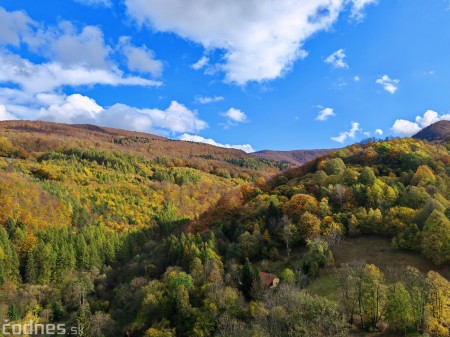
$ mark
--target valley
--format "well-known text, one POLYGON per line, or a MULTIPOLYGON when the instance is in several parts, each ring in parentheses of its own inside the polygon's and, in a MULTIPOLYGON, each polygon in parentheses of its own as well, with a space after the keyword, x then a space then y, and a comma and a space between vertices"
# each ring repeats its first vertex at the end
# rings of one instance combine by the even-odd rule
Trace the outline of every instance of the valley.
POLYGON ((0 123, 0 297, 0 314, 14 322, 59 323, 82 326, 88 337, 121 335, 153 337, 190 336, 302 336, 307 332, 312 336, 400 336, 426 332, 433 336, 447 336, 450 316, 450 190, 449 143, 407 138, 360 144, 324 153, 299 167, 269 159, 255 158, 241 151, 188 142, 175 141, 157 136, 86 125, 68 125, 43 122, 14 121, 0 123), (260 272, 270 273, 281 282, 272 289, 263 284, 260 272))

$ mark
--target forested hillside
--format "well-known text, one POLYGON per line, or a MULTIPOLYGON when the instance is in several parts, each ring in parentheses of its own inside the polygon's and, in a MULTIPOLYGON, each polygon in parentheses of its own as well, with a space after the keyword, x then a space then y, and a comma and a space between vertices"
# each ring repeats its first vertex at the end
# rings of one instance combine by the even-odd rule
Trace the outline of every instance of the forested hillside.
POLYGON ((450 289, 448 269, 450 261, 450 145, 411 139, 401 139, 351 146, 326 155, 299 167, 280 172, 286 166, 274 161, 252 158, 240 151, 169 140, 165 138, 104 128, 33 122, 1 122, 0 131, 0 314, 13 322, 63 323, 83 327, 82 336, 134 336, 159 337, 182 336, 312 336, 347 336, 351 329, 384 330, 396 335, 427 333, 431 336, 448 336, 450 320, 450 289), (345 238, 375 235, 389 238, 396 249, 423 255, 432 267, 428 271, 414 265, 395 270, 359 259, 339 263, 337 252, 345 238), (281 280, 277 288, 268 288, 259 272, 271 273, 281 280), (330 282, 327 291, 319 290, 325 282, 330 282))

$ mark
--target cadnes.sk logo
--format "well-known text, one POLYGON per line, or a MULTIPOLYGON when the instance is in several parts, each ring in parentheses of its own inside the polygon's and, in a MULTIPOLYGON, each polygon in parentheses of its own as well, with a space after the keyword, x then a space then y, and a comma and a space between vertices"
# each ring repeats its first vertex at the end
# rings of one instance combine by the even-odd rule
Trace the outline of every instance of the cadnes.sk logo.
POLYGON ((9 320, 4 320, 1 325, 1 334, 7 336, 7 335, 32 336, 60 335, 82 335, 83 330, 83 326, 75 326, 67 327, 66 324, 41 324, 30 321, 26 324, 9 322, 9 320))

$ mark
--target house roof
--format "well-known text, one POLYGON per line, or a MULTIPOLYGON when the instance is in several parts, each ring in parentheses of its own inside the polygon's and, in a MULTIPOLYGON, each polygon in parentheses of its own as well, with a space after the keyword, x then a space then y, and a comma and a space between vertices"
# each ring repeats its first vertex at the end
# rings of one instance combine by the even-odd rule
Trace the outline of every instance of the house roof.
POLYGON ((276 275, 269 273, 264 272, 260 272, 260 276, 263 282, 266 286, 271 286, 273 282, 277 277, 276 275))

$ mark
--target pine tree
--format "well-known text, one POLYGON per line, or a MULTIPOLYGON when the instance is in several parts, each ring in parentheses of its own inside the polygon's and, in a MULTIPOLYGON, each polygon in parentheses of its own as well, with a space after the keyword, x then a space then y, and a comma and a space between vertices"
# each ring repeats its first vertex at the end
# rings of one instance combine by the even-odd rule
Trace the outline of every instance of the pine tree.
POLYGON ((260 277, 259 272, 252 264, 247 257, 246 260, 243 266, 241 273, 241 277, 240 281, 241 289, 246 299, 249 300, 253 297, 251 296, 254 285, 260 282, 261 281, 260 277))

